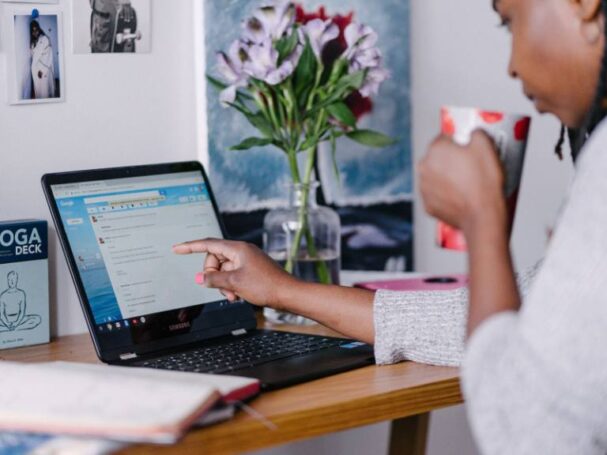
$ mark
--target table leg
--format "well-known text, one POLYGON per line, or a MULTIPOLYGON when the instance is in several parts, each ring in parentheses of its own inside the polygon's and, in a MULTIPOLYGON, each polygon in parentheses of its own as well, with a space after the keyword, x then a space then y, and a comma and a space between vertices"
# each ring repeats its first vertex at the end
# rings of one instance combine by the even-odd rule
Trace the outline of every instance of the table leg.
POLYGON ((430 413, 425 413, 391 421, 391 425, 388 455, 425 455, 430 413))

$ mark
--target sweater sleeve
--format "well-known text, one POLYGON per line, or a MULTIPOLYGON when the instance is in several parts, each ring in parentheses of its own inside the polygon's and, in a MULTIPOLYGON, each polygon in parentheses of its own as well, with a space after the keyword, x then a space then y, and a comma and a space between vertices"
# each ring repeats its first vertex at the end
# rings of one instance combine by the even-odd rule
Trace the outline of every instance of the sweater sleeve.
POLYGON ((607 192, 607 154, 604 146, 607 142, 607 124, 603 124, 587 145, 578 161, 577 175, 569 195, 569 200, 560 220, 543 265, 520 311, 500 313, 489 318, 480 325, 469 340, 462 368, 462 385, 472 430, 483 454, 538 453, 563 454, 607 454, 607 307, 605 295, 607 288, 607 204, 604 199, 607 192))
MULTIPOLYGON (((391 291, 383 290, 377 291, 374 301, 375 349, 376 363, 381 364, 389 364, 404 360, 410 360, 435 365, 458 366, 463 356, 468 308, 468 289, 463 287, 458 289, 446 291, 391 291)), ((521 295, 525 296, 541 264, 540 262, 517 276, 517 282, 521 295)))

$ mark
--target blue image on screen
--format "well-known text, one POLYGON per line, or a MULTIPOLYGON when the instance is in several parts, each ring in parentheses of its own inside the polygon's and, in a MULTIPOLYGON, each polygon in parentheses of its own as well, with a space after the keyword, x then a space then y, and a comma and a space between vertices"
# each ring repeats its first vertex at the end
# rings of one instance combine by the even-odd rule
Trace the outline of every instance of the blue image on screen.
MULTIPOLYGON (((99 240, 96 236, 91 221, 91 209, 96 210, 108 205, 107 202, 92 203, 85 204, 85 200, 91 196, 57 198, 60 217, 67 236, 89 305, 96 325, 124 319, 105 264, 99 246, 99 240)), ((157 207, 167 206, 192 202, 190 198, 195 197, 209 201, 210 197, 205 185, 200 184, 170 187, 150 188, 144 191, 157 191, 162 196, 162 200, 157 203, 157 207)), ((122 196, 141 192, 142 190, 96 194, 95 197, 101 199, 113 196, 122 196)), ((148 209, 148 207, 129 207, 124 210, 130 211, 148 209)))

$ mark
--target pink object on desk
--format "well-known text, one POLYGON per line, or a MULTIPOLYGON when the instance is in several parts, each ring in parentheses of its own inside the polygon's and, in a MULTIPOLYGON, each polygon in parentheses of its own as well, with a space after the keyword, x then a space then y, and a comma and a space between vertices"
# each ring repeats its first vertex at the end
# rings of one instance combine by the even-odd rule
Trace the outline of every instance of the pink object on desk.
POLYGON ((415 278, 408 278, 389 280, 384 280, 354 283, 354 287, 372 290, 377 290, 382 289, 386 290, 409 291, 424 291, 451 290, 468 286, 468 275, 462 274, 453 274, 451 275, 431 275, 415 278))

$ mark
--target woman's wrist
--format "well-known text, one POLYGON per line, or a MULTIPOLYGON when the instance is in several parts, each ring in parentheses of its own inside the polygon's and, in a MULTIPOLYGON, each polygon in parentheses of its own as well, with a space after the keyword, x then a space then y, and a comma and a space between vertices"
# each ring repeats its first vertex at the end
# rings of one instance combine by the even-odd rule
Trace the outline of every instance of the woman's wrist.
POLYGON ((508 217, 505 203, 501 202, 475 212, 462 226, 462 230, 466 238, 468 245, 472 248, 475 244, 479 242, 486 245, 486 242, 493 242, 508 238, 508 217))
POLYGON ((275 283, 275 297, 272 302, 269 302, 268 306, 277 310, 284 311, 294 312, 296 311, 295 307, 298 299, 298 295, 302 286, 304 287, 307 283, 285 272, 284 273, 280 280, 275 283))

